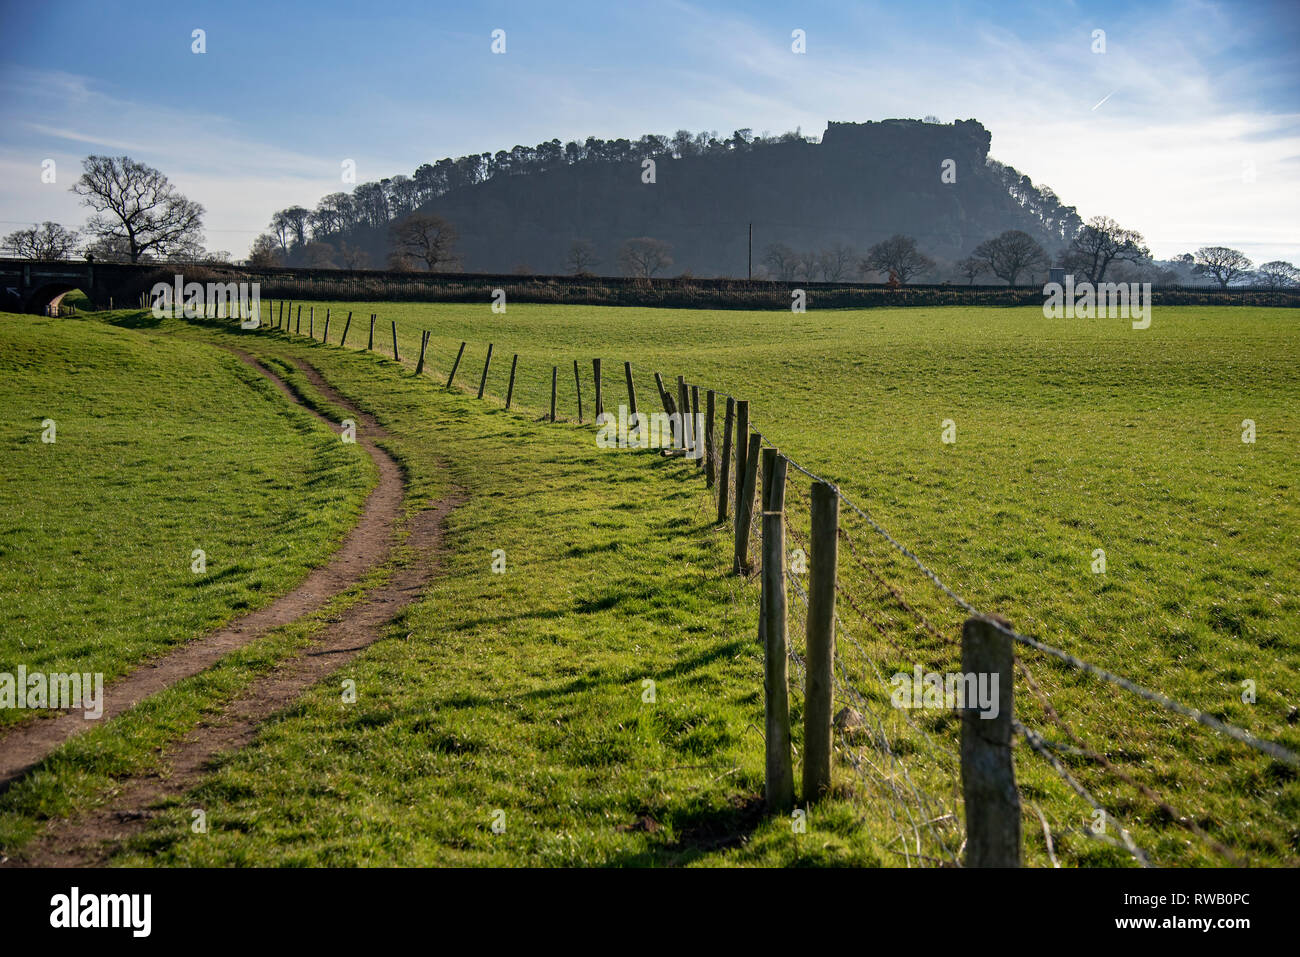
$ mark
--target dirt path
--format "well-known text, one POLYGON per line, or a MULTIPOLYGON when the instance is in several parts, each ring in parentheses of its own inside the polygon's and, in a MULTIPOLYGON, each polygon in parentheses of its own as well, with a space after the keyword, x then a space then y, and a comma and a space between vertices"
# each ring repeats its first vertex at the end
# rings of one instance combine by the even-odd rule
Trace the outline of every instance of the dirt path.
MULTIPOLYGON (((182 793, 197 785, 215 756, 250 745, 262 723, 294 701, 302 692, 347 663, 383 634, 387 625, 417 598, 436 573, 445 517, 462 499, 455 493, 415 515, 405 525, 409 534, 404 544, 413 554, 388 579, 327 625, 311 644, 250 686, 223 714, 198 726, 165 753, 166 771, 127 780, 105 803, 68 820, 53 822, 47 831, 33 840, 9 866, 61 866, 98 864, 110 857, 125 839, 143 830, 154 816, 149 808, 164 798, 182 793)), ((385 434, 372 417, 360 412, 328 386, 314 368, 303 364, 300 370, 322 394, 357 416, 359 440, 380 466, 382 483, 367 502, 366 516, 382 508, 358 544, 371 548, 375 535, 383 535, 380 549, 360 553, 386 557, 392 549, 391 534, 403 491, 396 465, 371 439, 385 434)), ((329 583, 342 578, 305 583, 292 607, 314 607, 311 602, 330 596, 329 583)), ((150 668, 151 684, 157 683, 156 671, 184 674, 199 670, 188 655, 184 665, 170 663, 189 647, 150 668)), ((240 357, 277 383, 297 403, 287 386, 241 352, 240 357)), ((354 553, 345 568, 364 571, 354 553)), ((205 651, 202 660, 216 660, 205 651)))
MULTIPOLYGON (((357 421, 357 441, 379 468, 379 483, 366 499, 360 520, 325 566, 313 570, 299 586, 267 606, 236 619, 210 635, 196 639, 105 686, 103 721, 125 712, 150 695, 206 669, 228 653, 251 642, 274 629, 319 610, 334 596, 354 585, 391 555, 394 531, 402 513, 403 481, 398 464, 373 441, 385 434, 372 417, 356 410, 310 367, 301 369, 323 396, 352 413, 357 421)), ((0 732, 0 792, 65 741, 98 725, 101 721, 87 721, 79 710, 52 717, 38 717, 0 732)), ((276 385, 293 403, 303 406, 286 383, 241 350, 229 350, 276 385)), ((342 430, 311 409, 307 410, 337 432, 342 430)))

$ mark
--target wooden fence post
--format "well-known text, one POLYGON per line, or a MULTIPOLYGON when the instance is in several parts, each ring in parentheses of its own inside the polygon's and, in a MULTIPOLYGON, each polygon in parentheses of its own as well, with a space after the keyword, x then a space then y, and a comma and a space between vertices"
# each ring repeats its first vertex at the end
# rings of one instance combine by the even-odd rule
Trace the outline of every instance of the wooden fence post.
POLYGON ((349 311, 345 324, 345 328, 342 335, 340 345, 345 346, 348 332, 352 316, 352 311, 349 311))
POLYGON ((328 344, 328 331, 330 320, 330 311, 328 308, 324 326, 322 342, 328 344))
POLYGON ((518 355, 514 354, 512 360, 507 397, 505 405, 506 410, 510 409, 512 400, 518 355))
POLYGON ((749 413, 749 402, 745 400, 738 400, 737 407, 736 440, 735 444, 736 458, 736 499, 738 503, 741 490, 740 484, 745 473, 747 464, 746 460, 750 418, 749 413))
POLYGON ((785 552, 784 505, 786 461, 774 448, 762 451, 765 481, 762 526, 762 601, 765 637, 764 643, 766 772, 765 795, 768 809, 788 813, 793 805, 794 793, 788 691, 788 671, 787 598, 785 575, 785 552))
POLYGON ((421 334, 421 345, 416 367, 415 374, 420 375, 423 370, 427 342, 430 335, 429 331, 425 330, 421 334))
POLYGON ((484 394, 486 382, 488 375, 493 349, 493 344, 489 343, 486 359, 477 395, 477 399, 482 399, 484 394))
POLYGON ((309 308, 309 337, 314 339, 314 305, 309 308))
POLYGON ((371 314, 370 319, 370 324, 367 349, 369 351, 373 351, 374 335, 374 329, 376 318, 376 314, 371 314))
POLYGON ((603 412, 603 404, 601 370, 601 359, 594 357, 593 364, 595 415, 598 422, 603 412))
POLYGON ((446 385, 447 390, 452 387, 454 378, 464 352, 467 343, 463 340, 460 346, 446 385))
POLYGON ((284 329, 284 309, 285 303, 283 299, 279 303, 279 309, 277 321, 277 328, 284 329))
POLYGON ((1013 676, 1014 656, 1011 638, 986 618, 970 617, 963 625, 961 664, 964 675, 971 676, 963 684, 997 681, 997 714, 989 717, 969 700, 963 702, 961 733, 961 773, 966 825, 965 867, 1019 867, 1021 863, 1021 811, 1011 748, 1013 708, 1013 676))
POLYGON ((553 366, 552 387, 551 395, 550 420, 553 424, 556 420, 556 406, 557 392, 558 370, 558 366, 553 366))
POLYGON ((301 305, 299 305, 296 313, 295 324, 295 334, 300 334, 301 309, 301 305))
POLYGON ((625 375, 628 392, 629 416, 629 436, 634 430, 639 442, 642 433, 637 408, 633 376, 630 361, 625 361, 625 375))
POLYGON ((691 425, 693 444, 693 453, 696 457, 696 466, 703 469, 705 461, 705 452, 703 446, 704 439, 701 433, 700 424, 699 393, 698 386, 691 385, 691 425))
POLYGON ((680 417, 680 426, 678 434, 681 448, 689 454, 692 446, 691 431, 692 422, 690 412, 690 404, 689 391, 683 376, 678 375, 677 380, 680 417))
MULTIPOLYGON (((680 432, 681 425, 675 400, 669 391, 665 390, 661 397, 668 416, 668 420, 670 424, 676 419, 677 422, 676 432, 680 432)), ((669 439, 670 443, 676 439, 670 434, 669 439)), ((662 443, 663 439, 661 434, 660 440, 662 443)))
POLYGON ((398 348, 396 332, 395 320, 391 320, 393 350, 393 356, 395 361, 400 361, 398 353, 398 348))
POLYGON ((583 422, 582 407, 582 403, 580 379, 579 368, 576 358, 574 364, 575 385, 576 391, 578 419, 579 424, 583 422))
POLYGON ((724 424, 724 433, 722 450, 719 465, 718 494, 718 505, 717 524, 723 524, 727 521, 730 473, 733 439, 733 429, 735 409, 735 400, 729 396, 727 400, 724 424))
POLYGON ((735 556, 733 574, 748 573, 748 548, 755 496, 761 444, 761 435, 755 431, 749 436, 745 468, 743 476, 738 474, 738 496, 735 509, 735 556))
POLYGON ((705 429, 704 433, 705 449, 706 488, 713 488, 715 484, 716 451, 715 446, 715 390, 709 389, 706 393, 705 429))
POLYGON ((818 481, 811 486, 809 579, 806 636, 804 727, 803 796, 805 803, 816 801, 831 789, 832 725, 832 695, 838 539, 839 497, 835 486, 818 481))

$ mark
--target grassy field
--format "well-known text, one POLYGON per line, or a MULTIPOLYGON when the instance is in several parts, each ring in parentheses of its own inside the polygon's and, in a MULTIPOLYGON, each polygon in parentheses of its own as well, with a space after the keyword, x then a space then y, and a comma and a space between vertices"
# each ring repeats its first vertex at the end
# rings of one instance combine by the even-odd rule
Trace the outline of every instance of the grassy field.
MULTIPOLYGON (((623 395, 621 361, 633 361, 642 408, 653 402, 652 371, 750 399, 756 428, 793 458, 837 483, 975 605, 1007 615, 1018 628, 1262 735, 1300 746, 1294 710, 1300 703, 1300 535, 1300 440, 1300 343, 1294 310, 1193 307, 1157 309, 1150 329, 1134 330, 1126 320, 1045 321, 1039 309, 912 309, 787 313, 513 306, 494 314, 488 306, 315 302, 317 336, 323 311, 356 315, 348 346, 365 345, 366 316, 377 312, 376 350, 391 350, 390 320, 396 320, 402 360, 414 362, 422 329, 432 331, 426 363, 432 376, 446 375, 461 340, 469 341, 457 381, 476 389, 488 341, 495 345, 489 392, 504 395, 511 354, 520 354, 514 402, 539 415, 549 407, 551 367, 558 365, 562 413, 574 417, 573 360, 578 359, 590 419, 592 356, 604 359, 608 407, 623 395), (956 443, 941 441, 945 419, 956 425, 956 443), (1255 424, 1256 442, 1242 442, 1245 419, 1255 424), (1097 548, 1105 551, 1106 573, 1093 572, 1097 548), (1246 680, 1255 682, 1256 702, 1241 700, 1246 680)), ((1226 829, 1221 836, 1265 857, 1300 855, 1300 795, 1292 771, 1097 685, 1037 664, 1039 682, 1080 734, 1194 821, 1226 829), (1184 810, 1175 799, 1190 776, 1215 797, 1184 810), (1266 822, 1234 805, 1233 793, 1269 809, 1266 822)), ((907 567, 860 534, 865 561, 886 564, 892 581, 946 634, 956 634, 962 616, 907 567)), ((889 671, 953 665, 955 649, 917 640, 902 653, 877 643, 868 649, 889 671)), ((1140 795, 1105 778, 1093 782, 1135 825, 1164 830, 1169 814, 1144 812, 1140 795)), ((1196 853, 1171 836, 1164 854, 1196 853)))
MULTIPOLYGON (((166 322, 147 333, 199 354, 205 338, 311 359, 339 389, 382 419, 417 488, 437 489, 440 460, 470 498, 452 517, 446 574, 390 635, 349 667, 363 696, 350 710, 324 685, 229 761, 121 861, 132 863, 903 863, 889 810, 843 765, 837 797, 813 811, 807 836, 754 813, 762 778, 761 658, 755 643, 755 587, 728 576, 730 543, 710 527, 708 497, 690 466, 636 453, 597 450, 590 430, 536 421, 549 400, 551 365, 561 366, 562 404, 572 416, 572 360, 580 359, 589 409, 591 356, 606 359, 607 408, 621 395, 621 360, 634 362, 642 407, 653 403, 653 369, 751 399, 757 428, 797 460, 833 480, 974 603, 1005 614, 1021 629, 1295 749, 1300 741, 1287 713, 1300 701, 1297 595, 1298 353, 1294 314, 1282 310, 1166 309, 1142 332, 1118 320, 1046 322, 1035 309, 924 309, 792 314, 533 307, 332 304, 335 313, 381 314, 376 343, 391 343, 386 320, 397 319, 403 360, 413 366, 421 329, 431 329, 430 376, 414 379, 391 362, 309 343, 166 322), (458 380, 476 388, 487 341, 496 343, 489 393, 504 394, 511 353, 520 353, 519 415, 437 388, 462 338, 471 338, 458 380), (188 809, 202 805, 219 824, 202 837, 190 834, 188 809), (507 550, 508 574, 490 573, 493 549, 507 550), (1256 680, 1258 702, 1241 702, 1242 680, 1256 680), (956 422, 956 444, 940 442, 942 420, 956 422), (1256 421, 1258 441, 1241 443, 1244 418, 1256 421), (1106 549, 1106 574, 1092 572, 1094 548, 1106 549), (646 678, 656 681, 656 703, 641 699, 646 678), (504 834, 489 828, 497 808, 506 812, 504 834)), ((1028 655, 1038 683, 1083 740, 1253 863, 1294 863, 1300 855, 1300 788, 1289 768, 1028 655)), ((953 666, 960 615, 856 519, 845 519, 865 568, 845 557, 841 577, 879 629, 852 635, 883 672, 953 666), (875 569, 937 630, 930 635, 884 594, 855 588, 875 569)), ((113 729, 162 719, 166 701, 64 748, 40 781, 0 797, 0 844, 15 848, 45 815, 67 813, 66 790, 92 801, 119 774, 152 766, 158 757, 113 729)), ((1141 792, 1079 757, 1063 759, 1161 864, 1222 861, 1141 792)), ((1092 811, 1023 746, 1016 748, 1023 794, 1052 822, 1062 863, 1122 863, 1125 853, 1075 836, 1092 811)), ((914 758, 918 782, 939 794, 954 785, 941 763, 926 764, 914 734, 895 727, 894 751, 914 758)), ((1028 860, 1047 864, 1042 834, 1026 825, 1028 860)), ((954 738, 949 714, 920 721, 940 741, 954 738)), ((1047 726, 1031 694, 1018 686, 1025 721, 1047 726)), ((798 528, 801 490, 792 475, 791 521, 798 528)), ((348 346, 366 340, 355 318, 348 346)), ((115 341, 138 331, 101 330, 115 341)))
MULTIPOLYGON (((128 332, 93 320, 0 316, 0 449, 6 480, 0 487, 0 670, 104 672, 105 680, 284 592, 328 556, 353 524, 374 478, 373 464, 353 446, 344 446, 302 410, 290 408, 268 383, 229 354, 143 329, 128 332), (204 551, 205 571, 194 572, 194 549, 204 551)), ((30 717, 28 712, 3 709, 0 723, 30 717)))

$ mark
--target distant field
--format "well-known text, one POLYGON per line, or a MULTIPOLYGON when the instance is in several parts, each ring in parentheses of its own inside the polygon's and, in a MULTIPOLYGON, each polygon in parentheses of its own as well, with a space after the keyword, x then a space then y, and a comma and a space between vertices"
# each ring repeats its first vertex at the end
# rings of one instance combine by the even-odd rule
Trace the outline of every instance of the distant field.
MULTIPOLYGON (((331 341, 338 342, 340 313, 356 312, 348 344, 365 346, 366 315, 377 311, 376 350, 391 355, 389 320, 396 319, 401 357, 413 365, 422 329, 433 330, 425 363, 430 375, 446 375, 462 338, 470 341, 456 378, 463 387, 477 388, 488 341, 496 343, 487 391, 504 397, 512 352, 520 355, 514 403, 542 414, 549 406, 551 366, 560 366, 560 414, 575 417, 573 359, 580 360, 586 417, 592 417, 591 357, 602 357, 607 407, 625 400, 622 360, 632 360, 642 407, 654 407, 653 370, 750 399, 755 427, 787 453, 863 501, 967 595, 1013 616, 1021 626, 1080 642, 1122 629, 1188 644, 1245 642, 1236 651, 1274 647, 1288 668, 1297 664, 1300 568, 1300 502, 1295 482, 1300 466, 1300 315, 1291 310, 1203 308, 1158 309, 1150 330, 1136 331, 1124 320, 1045 321, 1037 309, 923 309, 788 313, 510 306, 505 316, 465 305, 316 304, 318 337, 325 308, 332 309, 331 341), (1094 548, 1106 549, 1109 573, 1101 581, 1089 571, 1094 548), (956 422, 957 443, 941 443, 941 422, 956 422), (1242 443, 1242 420, 1256 423, 1256 443, 1242 443)), ((1108 663, 1128 669, 1162 666, 1118 656, 1108 663)), ((1284 693, 1300 691, 1292 670, 1284 693)))

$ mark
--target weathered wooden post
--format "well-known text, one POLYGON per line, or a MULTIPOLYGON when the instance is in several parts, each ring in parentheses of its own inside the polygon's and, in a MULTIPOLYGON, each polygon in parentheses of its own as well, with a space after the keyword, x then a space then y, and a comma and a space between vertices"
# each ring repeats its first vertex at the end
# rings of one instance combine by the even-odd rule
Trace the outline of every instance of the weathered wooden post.
POLYGON ((340 345, 345 346, 352 316, 352 311, 349 311, 345 324, 345 328, 342 335, 340 345))
POLYGON ((636 397, 633 376, 630 361, 625 361, 625 376, 628 390, 629 422, 629 435, 635 432, 639 443, 642 432, 637 411, 636 397))
POLYGON ((309 308, 309 337, 314 340, 314 305, 309 308))
POLYGON ((818 800, 831 789, 832 725, 832 695, 838 540, 839 498, 835 486, 819 481, 811 486, 809 576, 806 633, 803 786, 803 798, 806 803, 818 800))
POLYGON ((397 341, 395 320, 391 320, 393 350, 393 357, 395 361, 400 361, 398 353, 398 346, 397 341))
POLYGON ((693 442, 692 451, 696 458, 696 464, 698 468, 703 468, 705 461, 705 452, 703 446, 703 437, 700 426, 699 391, 697 385, 691 385, 691 433, 693 442))
POLYGON ((420 375, 423 370, 426 349, 428 340, 430 335, 430 331, 424 330, 421 334, 421 345, 416 367, 415 374, 420 375))
POLYGON ((787 598, 785 575, 785 552, 784 505, 786 461, 775 449, 763 450, 764 496, 765 506, 762 517, 762 603, 765 635, 764 648, 766 769, 765 795, 768 808, 773 811, 790 812, 794 797, 791 738, 788 695, 788 672, 787 598))
POLYGON ((692 439, 691 432, 692 424, 690 408, 689 390, 682 375, 677 377, 679 407, 681 419, 678 433, 679 447, 689 454, 692 447, 692 439))
POLYGON ((1021 863, 1021 812, 1011 747, 1013 710, 1013 678, 1014 656, 1011 637, 986 618, 970 617, 963 625, 961 663, 968 700, 982 676, 990 688, 996 680, 996 713, 979 711, 977 702, 963 701, 961 732, 961 774, 966 820, 966 867, 1019 867, 1021 863))
POLYGON ((484 394, 486 382, 487 379, 493 351, 493 344, 489 343, 488 349, 477 395, 477 399, 482 399, 484 394))
POLYGON ((603 404, 601 370, 601 359, 594 357, 593 364, 595 414, 598 421, 603 413, 603 404))
POLYGON ((505 406, 506 410, 509 410, 511 406, 516 370, 518 355, 514 354, 512 360, 507 396, 505 406))
POLYGON ((279 307, 277 321, 277 328, 282 329, 284 328, 284 309, 285 303, 282 299, 279 303, 279 307))
POLYGON ((660 395, 662 403, 666 413, 671 417, 676 414, 676 409, 674 400, 665 387, 660 373, 655 372, 654 377, 657 389, 660 395))
POLYGON ((719 466, 718 493, 718 505, 717 524, 726 523, 728 511, 728 501, 733 439, 733 428, 735 409, 735 400, 731 397, 727 397, 722 451, 719 466))
POLYGON ((452 388, 454 378, 464 352, 466 346, 466 342, 462 341, 445 387, 448 389, 452 388))
POLYGON ((376 314, 370 314, 370 324, 367 348, 368 351, 373 351, 374 337, 374 328, 376 320, 376 314))
POLYGON ((330 320, 330 311, 328 308, 324 326, 322 342, 328 344, 328 332, 330 320))
POLYGON ((578 419, 579 424, 583 422, 581 388, 578 362, 575 358, 574 363, 575 386, 576 392, 578 419))
POLYGON ((735 556, 733 573, 739 574, 748 572, 748 548, 756 489, 761 443, 761 435, 755 431, 749 437, 745 468, 743 476, 738 476, 738 495, 735 511, 735 556))
POLYGON ((736 460, 736 503, 740 502, 741 483, 745 474, 747 464, 746 459, 749 434, 749 402, 745 400, 738 400, 736 409, 737 417, 735 442, 736 460))
POLYGON ((295 334, 300 334, 301 310, 301 305, 299 305, 296 313, 295 322, 295 334))
POLYGON ((551 393, 550 420, 553 424, 556 420, 556 406, 557 392, 558 370, 558 366, 553 366, 552 387, 551 393))
POLYGON ((716 454, 715 443, 715 390, 709 389, 706 394, 705 428, 704 432, 705 452, 706 488, 713 488, 715 484, 716 454))

